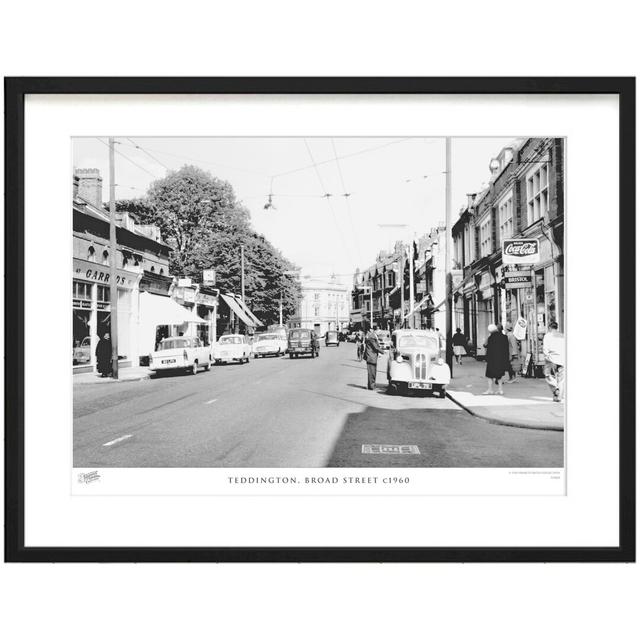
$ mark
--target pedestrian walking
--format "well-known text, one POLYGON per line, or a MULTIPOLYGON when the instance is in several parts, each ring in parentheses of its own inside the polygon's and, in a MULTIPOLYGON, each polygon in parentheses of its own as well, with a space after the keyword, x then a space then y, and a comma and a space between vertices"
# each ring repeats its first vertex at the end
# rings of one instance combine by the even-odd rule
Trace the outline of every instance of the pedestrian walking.
POLYGON ((467 343, 467 338, 462 333, 461 328, 456 328, 456 331, 452 339, 453 349, 457 364, 462 366, 462 356, 466 355, 466 351, 465 347, 467 343))
POLYGON ((100 339, 96 347, 95 353, 97 361, 97 368, 102 377, 107 377, 112 375, 112 344, 110 339, 110 335, 107 331, 100 339))
POLYGON ((380 346, 376 335, 372 328, 368 328, 365 340, 364 357, 367 364, 367 388, 371 390, 375 389, 377 369, 377 364, 378 356, 384 353, 380 346))
POLYGON ((543 352, 546 362, 546 379, 552 390, 554 402, 559 402, 564 401, 565 383, 565 342, 564 335, 559 332, 557 322, 553 321, 548 324, 548 330, 543 339, 543 352))
POLYGON ((505 382, 510 383, 517 382, 517 377, 516 370, 519 369, 519 343, 514 334, 511 324, 507 329, 507 337, 509 344, 509 369, 508 367, 509 379, 505 382))
POLYGON ((491 395, 494 393, 493 388, 494 381, 498 387, 497 394, 503 396, 502 379, 509 366, 509 344, 507 336, 503 334, 501 325, 490 324, 488 327, 489 335, 486 345, 486 360, 487 364, 485 374, 488 379, 488 388, 482 395, 491 395))
POLYGON ((362 330, 358 330, 355 340, 357 349, 357 357, 358 361, 362 361, 363 356, 364 352, 364 345, 365 335, 362 330))

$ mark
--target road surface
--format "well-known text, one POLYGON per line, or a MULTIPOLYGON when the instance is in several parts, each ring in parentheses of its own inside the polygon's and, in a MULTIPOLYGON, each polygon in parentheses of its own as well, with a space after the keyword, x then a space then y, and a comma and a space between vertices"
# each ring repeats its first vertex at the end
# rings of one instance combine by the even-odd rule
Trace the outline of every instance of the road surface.
POLYGON ((264 358, 242 365, 223 365, 190 377, 182 374, 139 381, 81 385, 74 387, 74 467, 561 467, 563 463, 563 433, 532 430, 490 424, 470 415, 446 398, 390 396, 386 394, 386 356, 379 358, 377 390, 366 390, 366 367, 355 359, 355 345, 343 342, 340 347, 321 347, 320 358, 264 358), (420 453, 406 454, 362 453, 363 445, 414 445, 420 453))

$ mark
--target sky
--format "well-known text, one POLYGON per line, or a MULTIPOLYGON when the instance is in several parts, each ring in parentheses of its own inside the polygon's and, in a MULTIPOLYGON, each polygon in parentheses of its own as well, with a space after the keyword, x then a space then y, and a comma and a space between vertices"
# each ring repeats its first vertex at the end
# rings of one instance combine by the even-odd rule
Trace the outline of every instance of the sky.
MULTIPOLYGON (((117 199, 143 197, 150 183, 187 164, 196 165, 231 183, 238 197, 250 211, 253 226, 300 268, 303 275, 326 279, 334 273, 347 284, 357 267, 363 270, 373 264, 380 249, 390 249, 395 241, 422 235, 445 218, 445 138, 161 138, 116 136, 115 175, 117 199), (264 209, 271 192, 274 208, 264 209)), ((467 200, 466 194, 479 191, 490 178, 489 163, 512 138, 452 138, 452 224, 467 200)), ((98 168, 103 178, 103 200, 109 198, 108 138, 73 138, 73 164, 75 168, 98 168)))

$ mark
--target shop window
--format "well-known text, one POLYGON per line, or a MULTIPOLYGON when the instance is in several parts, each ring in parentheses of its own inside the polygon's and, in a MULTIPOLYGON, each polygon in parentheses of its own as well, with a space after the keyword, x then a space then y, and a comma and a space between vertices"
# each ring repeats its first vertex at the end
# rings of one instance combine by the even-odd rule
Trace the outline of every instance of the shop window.
POLYGON ((95 262, 95 249, 93 246, 89 246, 88 250, 87 259, 87 260, 91 262, 95 262))
POLYGON ((526 184, 527 202, 527 221, 528 225, 532 224, 539 219, 546 217, 548 213, 548 167, 546 163, 542 166, 534 170, 528 175, 526 184))

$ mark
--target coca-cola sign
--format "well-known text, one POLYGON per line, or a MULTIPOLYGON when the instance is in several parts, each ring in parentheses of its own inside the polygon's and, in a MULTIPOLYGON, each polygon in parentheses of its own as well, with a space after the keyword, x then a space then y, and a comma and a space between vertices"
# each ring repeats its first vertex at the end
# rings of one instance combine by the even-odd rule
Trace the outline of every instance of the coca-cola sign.
POLYGON ((502 255, 503 264, 531 264, 538 263, 540 259, 540 248, 538 239, 510 239, 508 240, 503 240, 502 255))

